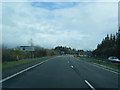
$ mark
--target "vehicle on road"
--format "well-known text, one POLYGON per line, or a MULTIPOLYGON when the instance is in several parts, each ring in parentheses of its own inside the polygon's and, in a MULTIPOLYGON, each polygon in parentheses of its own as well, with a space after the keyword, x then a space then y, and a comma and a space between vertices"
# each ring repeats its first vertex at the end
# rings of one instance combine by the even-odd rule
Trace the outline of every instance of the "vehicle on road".
POLYGON ((120 62, 120 60, 118 58, 114 56, 112 56, 108 57, 108 59, 109 61, 120 62))

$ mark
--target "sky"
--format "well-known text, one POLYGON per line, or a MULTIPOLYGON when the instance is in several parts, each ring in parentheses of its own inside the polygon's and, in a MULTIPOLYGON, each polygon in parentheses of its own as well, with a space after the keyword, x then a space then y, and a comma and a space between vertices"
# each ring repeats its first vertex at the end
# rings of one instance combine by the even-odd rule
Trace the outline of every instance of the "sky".
POLYGON ((8 47, 9 47, 13 48, 17 46, 30 45, 29 42, 31 38, 32 38, 34 45, 40 45, 41 47, 48 48, 53 48, 57 46, 68 46, 77 49, 92 50, 96 48, 97 46, 107 34, 115 34, 118 30, 118 3, 116 2, 5 2, 3 3, 2 4, 2 19, 2 31, 2 43, 8 47))
POLYGON ((120 0, 0 0, 0 1, 5 2, 118 2, 120 0))

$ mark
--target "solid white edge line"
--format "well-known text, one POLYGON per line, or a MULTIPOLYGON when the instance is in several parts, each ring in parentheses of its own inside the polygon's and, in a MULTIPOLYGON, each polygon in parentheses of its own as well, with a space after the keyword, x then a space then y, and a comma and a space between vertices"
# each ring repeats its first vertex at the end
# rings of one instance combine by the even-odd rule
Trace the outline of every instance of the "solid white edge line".
POLYGON ((33 68, 45 62, 44 60, 43 62, 41 62, 32 66, 18 72, 5 78, 1 80, 0 79, 0 83, 1 83, 10 79, 20 74, 33 68))
MULTIPOLYGON (((89 63, 89 62, 86 62, 87 63, 93 66, 106 70, 113 73, 112 73, 119 74, 119 73, 102 67, 102 66, 98 66, 98 65, 96 65, 95 63, 89 63)), ((76 58, 77 60, 81 60, 76 58)), ((85 61, 84 61, 85 62, 85 61)))
POLYGON ((101 65, 101 67, 94 64, 94 66, 98 67, 99 68, 103 69, 116 74, 120 74, 119 73, 105 68, 104 69, 101 65))
POLYGON ((85 82, 92 90, 96 90, 86 79, 85 82))

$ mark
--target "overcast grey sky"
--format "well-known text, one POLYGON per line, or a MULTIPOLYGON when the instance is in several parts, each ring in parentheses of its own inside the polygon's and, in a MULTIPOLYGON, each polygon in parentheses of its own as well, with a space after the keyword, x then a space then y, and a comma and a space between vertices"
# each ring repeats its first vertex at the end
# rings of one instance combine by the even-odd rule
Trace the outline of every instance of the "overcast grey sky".
POLYGON ((65 46, 69 46, 73 48, 80 49, 92 50, 96 48, 97 44, 99 44, 106 35, 107 34, 113 34, 117 32, 118 28, 118 3, 116 2, 65 2, 48 2, 35 2, 37 3, 32 2, 28 2, 24 3, 20 2, 12 3, 14 2, 8 3, 7 2, 2 4, 2 34, 3 44, 9 47, 13 47, 23 45, 29 45, 28 41, 29 42, 32 37, 34 44, 35 45, 39 45, 45 48, 53 48, 56 46, 60 45, 65 46))

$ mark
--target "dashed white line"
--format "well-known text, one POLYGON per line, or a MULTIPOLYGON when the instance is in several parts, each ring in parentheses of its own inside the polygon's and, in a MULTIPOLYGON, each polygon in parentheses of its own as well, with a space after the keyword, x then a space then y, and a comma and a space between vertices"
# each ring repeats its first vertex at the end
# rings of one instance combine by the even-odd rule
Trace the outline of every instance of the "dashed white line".
POLYGON ((96 90, 86 79, 85 82, 92 90, 96 90))
POLYGON ((1 80, 0 79, 0 83, 1 83, 10 79, 20 74, 33 68, 45 62, 44 60, 43 62, 41 62, 32 66, 18 72, 5 78, 1 80))
POLYGON ((71 68, 74 68, 72 65, 71 68))

